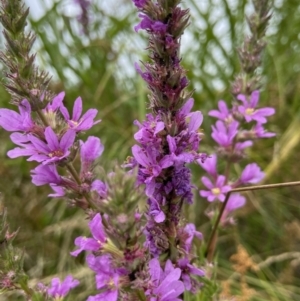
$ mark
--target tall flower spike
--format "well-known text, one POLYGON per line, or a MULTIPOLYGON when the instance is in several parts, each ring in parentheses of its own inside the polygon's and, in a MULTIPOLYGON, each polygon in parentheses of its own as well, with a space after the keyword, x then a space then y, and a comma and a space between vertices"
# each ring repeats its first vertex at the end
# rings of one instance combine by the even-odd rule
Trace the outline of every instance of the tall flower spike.
POLYGON ((27 33, 24 31, 27 24, 26 20, 29 13, 29 8, 26 9, 25 5, 19 0, 2 0, 0 7, 0 20, 4 28, 4 35, 7 42, 5 52, 0 52, 0 59, 7 68, 5 87, 12 97, 12 103, 18 105, 25 99, 29 101, 32 111, 36 111, 44 108, 49 101, 53 98, 53 94, 47 90, 48 85, 50 81, 50 76, 36 67, 34 63, 35 59, 35 54, 30 53, 32 47, 35 40, 35 36, 31 32, 27 33))
MULTIPOLYGON (((179 56, 181 36, 189 21, 189 12, 180 8, 179 1, 142 1, 132 0, 139 11, 140 23, 135 27, 135 31, 144 30, 149 34, 149 61, 134 65, 137 71, 146 83, 150 91, 149 99, 151 112, 142 123, 135 121, 135 125, 139 128, 134 137, 139 144, 132 147, 133 160, 131 166, 138 165, 138 184, 145 184, 145 193, 148 197, 146 214, 147 222, 145 229, 146 240, 145 245, 148 249, 152 257, 158 257, 149 261, 150 284, 146 292, 147 300, 156 301, 170 301, 180 300, 180 296, 184 291, 184 285, 180 280, 181 272, 180 268, 174 268, 169 258, 174 262, 186 257, 193 257, 191 245, 194 235, 199 237, 200 233, 195 230, 190 236, 185 230, 185 224, 181 222, 182 208, 184 203, 192 204, 193 198, 190 169, 185 165, 204 158, 203 154, 198 153, 201 136, 198 130, 202 123, 203 117, 201 111, 191 112, 194 102, 190 93, 185 91, 188 81, 179 56), (164 259, 161 263, 158 259, 161 254, 164 259), (178 247, 178 241, 182 242, 182 247, 178 247)), ((189 268, 185 265, 187 273, 189 268)))

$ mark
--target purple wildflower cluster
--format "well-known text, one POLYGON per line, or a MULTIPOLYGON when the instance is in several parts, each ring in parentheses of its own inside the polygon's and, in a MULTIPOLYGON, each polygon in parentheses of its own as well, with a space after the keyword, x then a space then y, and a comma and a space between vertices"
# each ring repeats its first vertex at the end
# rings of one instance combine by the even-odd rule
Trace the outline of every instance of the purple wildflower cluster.
MULTIPOLYGON (((210 202, 217 200, 224 202, 226 193, 232 189, 236 188, 242 185, 253 184, 260 182, 263 178, 264 174, 256 163, 252 163, 247 165, 242 172, 239 178, 233 182, 229 182, 229 170, 230 164, 240 161, 245 155, 244 150, 253 145, 253 141, 262 138, 269 138, 275 136, 275 133, 268 132, 264 129, 264 125, 267 121, 266 117, 273 115, 275 112, 274 108, 269 107, 261 108, 257 108, 259 97, 259 91, 254 90, 249 98, 245 95, 241 94, 237 95, 237 101, 230 110, 224 101, 220 100, 218 106, 219 110, 211 110, 208 115, 219 119, 212 128, 212 138, 218 144, 217 153, 207 158, 205 162, 198 160, 199 165, 206 171, 209 177, 203 176, 202 183, 209 190, 200 190, 200 195, 205 198, 210 202), (217 169, 217 155, 228 161, 226 175, 219 175, 217 169), (250 123, 251 129, 245 129, 250 123)), ((222 223, 224 224, 228 221, 233 222, 231 218, 227 220, 229 213, 241 207, 245 204, 245 198, 238 193, 234 193, 230 197, 222 217, 222 223)))
POLYGON ((94 121, 98 111, 92 108, 82 115, 82 101, 80 97, 75 100, 72 117, 70 117, 69 113, 63 103, 64 95, 64 91, 53 98, 41 112, 42 117, 33 119, 30 103, 25 99, 19 104, 19 113, 8 109, 0 109, 0 126, 12 133, 10 138, 18 146, 7 153, 10 158, 16 158, 22 156, 28 157, 27 161, 35 161, 41 164, 31 171, 32 175, 32 182, 37 186, 49 184, 55 193, 49 195, 55 197, 69 196, 73 195, 72 200, 76 205, 85 208, 89 207, 87 199, 87 194, 94 191, 92 203, 96 204, 101 199, 105 198, 107 188, 104 183, 94 177, 93 166, 96 159, 102 155, 103 147, 99 138, 91 136, 84 142, 77 139, 78 134, 89 129, 100 121, 94 121), (79 147, 81 169, 80 174, 76 176, 70 164, 75 157, 79 147), (61 175, 58 171, 58 167, 68 166, 70 174, 66 176, 61 175))
MULTIPOLYGON (((146 236, 145 246, 154 258, 164 254, 171 258, 173 263, 181 274, 176 280, 181 279, 184 283, 184 289, 195 292, 199 288, 191 275, 204 276, 203 270, 196 268, 189 268, 194 257, 190 246, 194 237, 202 238, 192 224, 184 225, 181 218, 182 207, 184 203, 191 204, 193 199, 190 168, 186 164, 205 159, 205 155, 198 152, 201 135, 199 131, 203 118, 201 111, 191 112, 194 102, 190 93, 185 92, 188 82, 186 75, 180 64, 179 50, 180 46, 180 38, 188 23, 189 17, 188 11, 180 8, 177 1, 172 1, 167 4, 160 2, 154 3, 148 0, 140 1, 132 0, 139 11, 140 23, 134 27, 136 31, 145 30, 149 35, 150 62, 143 63, 143 69, 136 63, 136 70, 146 82, 150 91, 149 100, 153 113, 147 115, 144 122, 135 121, 135 125, 139 128, 134 137, 138 144, 132 147, 133 157, 130 162, 132 167, 138 166, 138 185, 145 184, 145 193, 148 199, 146 216, 147 222, 144 232, 146 236)), ((169 267, 170 262, 161 262, 162 266, 169 267)), ((150 300, 169 300, 166 296, 166 299, 157 299, 153 298, 150 300)), ((155 265, 159 265, 159 261, 155 259, 155 265)))
MULTIPOLYGON (((143 292, 147 300, 168 301, 181 300, 179 297, 186 289, 196 293, 196 288, 199 288, 199 283, 195 277, 200 276, 204 276, 204 271, 192 265, 187 258, 179 259, 175 265, 168 259, 163 270, 158 258, 149 259, 147 253, 147 249, 143 247, 130 249, 123 251, 117 248, 115 244, 109 237, 109 227, 105 227, 100 214, 98 212, 89 223, 89 227, 93 237, 79 237, 75 239, 75 244, 78 248, 70 254, 77 257, 82 251, 89 251, 86 261, 91 270, 95 271, 95 276, 96 288, 101 292, 95 296, 91 296, 86 300, 91 301, 108 300, 112 301, 123 300, 129 300, 136 294, 135 290, 143 292)), ((182 241, 182 245, 187 253, 191 250, 192 241, 194 236, 202 238, 201 234, 196 230, 194 224, 187 224, 181 233, 182 241)), ((109 219, 105 221, 108 223, 109 219)))
MULTIPOLYGON (((90 220, 88 224, 92 237, 79 236, 75 240, 76 249, 70 254, 76 257, 83 251, 87 252, 86 263, 95 274, 95 281, 98 294, 88 297, 87 301, 145 300, 150 301, 180 301, 185 292, 197 293, 202 287, 201 278, 205 276, 205 270, 196 265, 198 259, 192 248, 194 238, 201 240, 202 236, 193 223, 187 223, 182 216, 183 204, 193 204, 191 173, 188 164, 197 162, 209 175, 201 177, 205 188, 199 194, 210 202, 224 202, 227 193, 238 186, 257 183, 265 176, 256 163, 248 164, 236 180, 230 183, 230 166, 243 158, 245 149, 251 146, 255 139, 273 137, 274 133, 267 132, 264 128, 268 116, 274 114, 274 108, 257 108, 260 93, 255 89, 250 97, 239 93, 233 106, 230 110, 224 101, 219 101, 219 110, 210 110, 209 115, 218 119, 212 130, 212 137, 218 145, 217 154, 208 156, 199 152, 201 137, 200 129, 203 119, 201 111, 192 111, 194 104, 192 93, 186 92, 188 81, 179 56, 181 37, 189 22, 189 12, 180 8, 178 0, 168 1, 132 0, 139 12, 140 23, 135 28, 136 32, 144 29, 149 35, 149 62, 135 65, 137 71, 147 84, 150 91, 149 102, 151 111, 143 122, 134 121, 138 129, 134 136, 136 143, 132 148, 132 155, 124 165, 131 170, 126 175, 133 175, 133 169, 137 169, 136 187, 129 190, 130 195, 123 195, 125 184, 120 185, 117 172, 109 173, 106 184, 98 179, 95 170, 95 162, 102 154, 104 147, 98 137, 90 136, 84 141, 77 139, 80 134, 101 121, 95 121, 98 111, 93 108, 82 114, 82 101, 80 97, 75 100, 72 115, 63 104, 64 91, 51 99, 49 92, 45 102, 42 94, 33 99, 17 99, 19 113, 8 109, 0 109, 0 126, 13 134, 9 137, 17 147, 7 152, 10 158, 25 156, 27 160, 37 162, 38 166, 31 171, 32 181, 37 186, 49 184, 53 191, 49 196, 68 198, 71 204, 85 210, 90 220), (135 199, 135 193, 141 186, 146 199, 146 210, 141 214, 137 204, 141 199, 135 199), (218 174, 217 157, 225 158, 228 163, 224 174, 218 174), (122 193, 121 203, 113 189, 122 193), (244 128, 248 124, 253 125, 249 130, 244 128), (110 180, 118 185, 108 185, 110 180)), ((62 283, 55 277, 49 287, 40 285, 39 290, 49 299, 62 300, 79 282, 68 275, 62 283)), ((231 195, 221 219, 222 225, 231 222, 230 213, 245 204, 245 197, 236 193, 231 195)), ((75 0, 86 13, 89 1, 75 0)))

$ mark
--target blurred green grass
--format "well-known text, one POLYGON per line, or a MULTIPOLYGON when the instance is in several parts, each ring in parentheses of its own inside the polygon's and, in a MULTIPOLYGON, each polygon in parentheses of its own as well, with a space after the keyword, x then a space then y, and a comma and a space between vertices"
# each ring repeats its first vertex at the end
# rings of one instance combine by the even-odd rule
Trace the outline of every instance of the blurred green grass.
MULTIPOLYGON (((84 102, 84 109, 96 107, 102 122, 87 134, 99 136, 106 147, 100 161, 105 170, 111 171, 115 164, 121 164, 130 153, 135 129, 132 123, 136 119, 142 120, 147 108, 147 89, 132 67, 135 61, 147 59, 145 35, 135 33, 132 28, 138 21, 135 10, 130 0, 117 0, 112 6, 109 14, 103 5, 92 4, 92 21, 89 38, 82 35, 75 17, 71 17, 64 12, 65 1, 58 2, 39 20, 31 20, 30 26, 37 35, 37 52, 40 66, 53 74, 52 88, 55 92, 66 91, 66 103, 69 109, 77 96, 81 96, 84 102)), ((93 274, 85 267, 83 256, 75 260, 68 254, 73 248, 73 239, 87 230, 83 223, 84 214, 77 209, 68 207, 64 201, 48 198, 49 188, 32 186, 29 171, 35 166, 23 159, 8 160, 5 153, 13 147, 8 134, 0 130, 0 190, 9 213, 11 229, 21 228, 14 245, 25 250, 25 269, 31 277, 48 282, 57 272, 62 277, 71 272, 83 281, 76 293, 76 300, 84 300, 88 290, 93 289, 93 274)), ((242 245, 257 264, 262 263, 274 255, 276 260, 256 273, 250 272, 246 275, 247 285, 257 292, 250 300, 300 300, 300 259, 291 257, 281 258, 280 254, 293 254, 300 251, 300 224, 299 187, 247 193, 247 205, 237 213, 237 225, 220 233, 218 248, 218 272, 216 277, 220 280, 232 279, 233 290, 237 295, 241 292, 240 277, 234 270, 229 259, 236 251, 238 245, 242 245)), ((299 180, 300 156, 300 71, 300 6, 298 0, 275 1, 272 20, 268 33, 268 45, 264 56, 262 72, 264 84, 261 101, 261 106, 274 106, 277 114, 269 120, 268 129, 277 133, 277 138, 259 141, 248 154, 247 162, 257 162, 267 173, 266 184, 299 180)), ((245 10, 249 11, 248 1, 242 0, 235 5, 230 0, 206 1, 207 7, 196 0, 186 0, 183 5, 191 10, 191 23, 182 42, 183 46, 182 57, 190 82, 190 89, 195 89, 195 109, 202 111, 205 117, 202 128, 205 134, 201 147, 202 151, 213 152, 213 144, 210 138, 210 128, 214 120, 207 116, 207 112, 216 106, 219 98, 231 102, 229 87, 239 69, 238 58, 235 49, 241 41, 245 30, 245 10)), ((195 204, 186 210, 187 216, 195 222, 206 238, 209 236, 210 224, 204 213, 207 203, 195 193, 195 204)), ((8 94, 0 87, 0 107, 10 107, 8 94)), ((195 185, 200 186, 201 169, 193 165, 193 178, 195 185)), ((186 300, 206 300, 198 295, 186 300)), ((15 294, 6 300, 17 300, 15 294)), ((207 285, 207 289, 216 289, 207 285)))

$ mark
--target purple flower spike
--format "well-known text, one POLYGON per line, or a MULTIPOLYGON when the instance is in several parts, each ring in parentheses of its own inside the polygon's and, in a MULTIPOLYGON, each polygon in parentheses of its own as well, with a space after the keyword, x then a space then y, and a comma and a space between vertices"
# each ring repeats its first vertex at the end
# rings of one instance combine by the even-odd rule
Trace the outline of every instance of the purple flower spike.
POLYGON ((149 301, 181 301, 179 297, 184 291, 184 285, 179 279, 181 275, 181 270, 178 268, 174 268, 171 262, 167 261, 164 272, 160 266, 159 259, 155 258, 149 261, 149 271, 151 278, 151 280, 149 284, 149 288, 146 292, 146 296, 150 297, 149 301))
POLYGON ((72 119, 70 119, 70 116, 68 111, 64 105, 62 103, 60 110, 62 114, 67 122, 70 128, 77 132, 84 131, 89 129, 94 125, 100 122, 102 120, 95 121, 94 123, 94 118, 95 118, 98 112, 98 110, 94 109, 90 109, 81 117, 80 117, 82 113, 82 100, 79 96, 75 101, 73 109, 72 119))
POLYGON ((238 111, 243 115, 246 121, 246 122, 250 122, 254 120, 262 124, 267 122, 266 116, 270 116, 274 114, 276 109, 269 107, 259 109, 255 109, 258 103, 259 99, 259 91, 257 91, 257 90, 252 92, 251 97, 249 103, 247 100, 245 95, 241 94, 237 96, 238 100, 242 101, 243 105, 238 107, 238 111))
POLYGON ((202 177, 202 181, 205 186, 210 190, 208 191, 204 190, 200 190, 200 195, 207 198, 209 202, 213 202, 216 198, 217 199, 222 202, 225 200, 225 195, 229 190, 230 192, 231 188, 229 185, 225 185, 226 178, 222 175, 219 175, 216 180, 215 184, 212 183, 209 178, 205 177, 202 177))
POLYGON ((217 177, 217 155, 215 154, 211 154, 213 155, 208 156, 204 162, 200 159, 197 160, 198 164, 209 174, 215 178, 217 177))
POLYGON ((78 237, 75 240, 75 245, 79 247, 80 248, 70 253, 71 255, 76 257, 80 253, 84 250, 97 251, 99 250, 102 245, 106 242, 106 236, 102 222, 102 219, 100 214, 99 213, 95 215, 95 216, 89 223, 89 227, 94 238, 78 237))
POLYGON ((261 170, 259 166, 255 163, 251 163, 253 164, 248 164, 243 171, 239 181, 242 184, 247 184, 252 183, 250 184, 255 184, 259 182, 263 179, 265 175, 261 170))
POLYGON ((72 288, 74 288, 79 285, 79 281, 75 279, 70 275, 68 275, 63 282, 62 281, 61 283, 59 278, 53 278, 51 284, 51 285, 47 290, 48 297, 49 296, 58 299, 58 298, 62 298, 66 296, 72 288))
POLYGON ((10 131, 15 131, 30 132, 32 128, 33 128, 35 124, 31 118, 31 108, 29 102, 25 99, 20 103, 19 108, 19 110, 20 114, 12 110, 6 109, 0 109, 0 126, 1 126, 7 131, 12 132, 10 131))

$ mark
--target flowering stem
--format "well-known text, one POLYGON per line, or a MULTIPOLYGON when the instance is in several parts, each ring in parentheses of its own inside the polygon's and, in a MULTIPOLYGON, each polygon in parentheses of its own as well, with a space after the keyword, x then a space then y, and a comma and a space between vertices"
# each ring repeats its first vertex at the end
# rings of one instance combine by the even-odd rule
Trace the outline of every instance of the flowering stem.
POLYGON ((228 202, 231 193, 238 192, 246 191, 259 190, 275 188, 287 187, 296 186, 300 186, 300 181, 296 181, 294 182, 278 183, 274 184, 258 185, 250 187, 246 187, 236 188, 229 191, 226 195, 226 197, 223 203, 213 229, 210 236, 207 247, 206 252, 206 257, 209 262, 212 262, 213 257, 215 248, 216 246, 217 230, 224 211, 228 202))
MULTIPOLYGON (((78 185, 81 185, 81 181, 79 176, 72 163, 67 163, 66 166, 68 170, 78 185)), ((37 110, 37 113, 43 123, 46 127, 50 125, 45 117, 45 116, 41 110, 37 110)), ((96 207, 91 200, 88 194, 86 193, 82 193, 82 195, 83 195, 90 206, 91 208, 96 209, 97 209, 96 207)))

